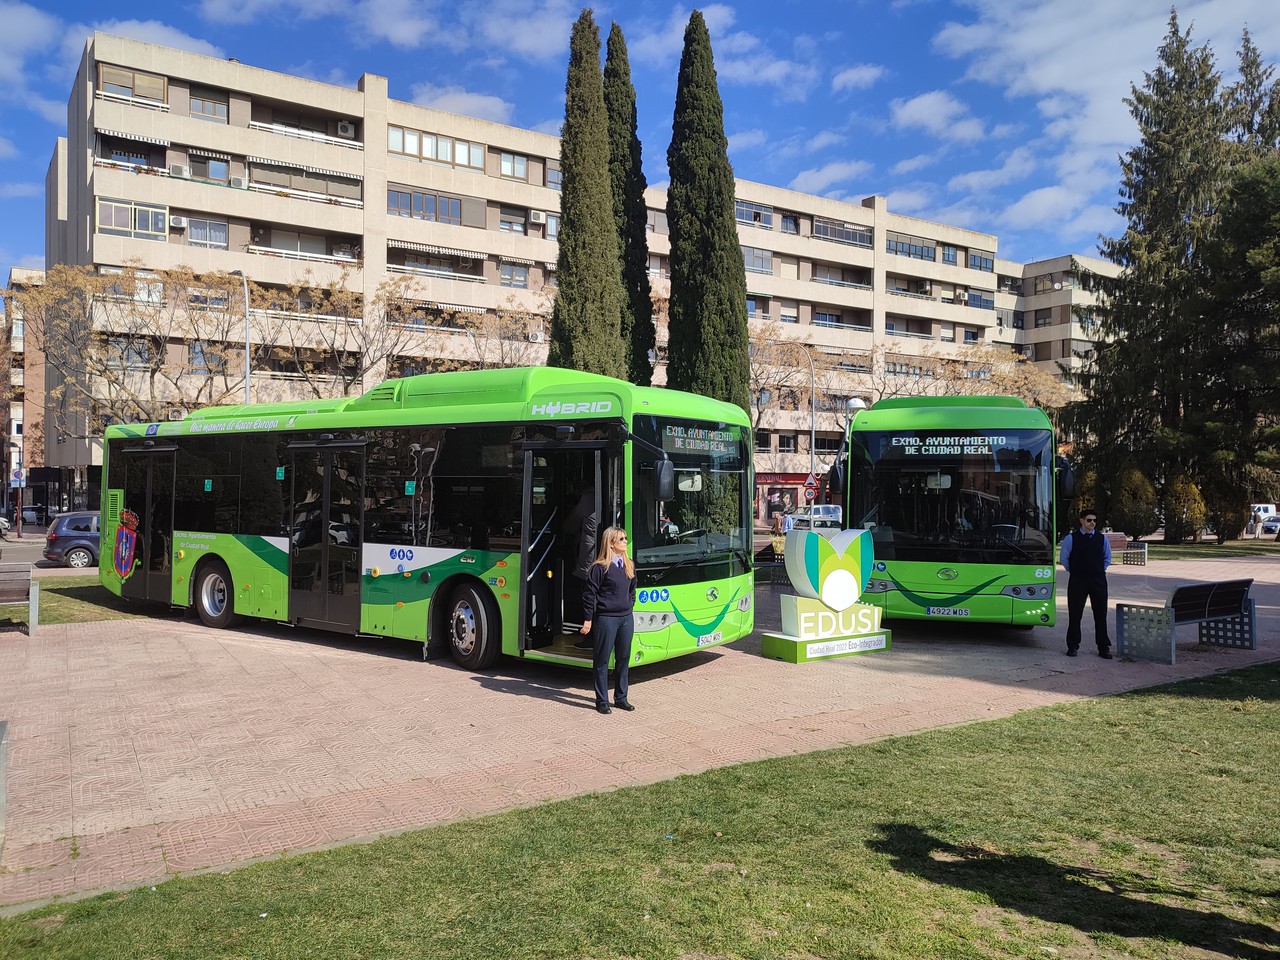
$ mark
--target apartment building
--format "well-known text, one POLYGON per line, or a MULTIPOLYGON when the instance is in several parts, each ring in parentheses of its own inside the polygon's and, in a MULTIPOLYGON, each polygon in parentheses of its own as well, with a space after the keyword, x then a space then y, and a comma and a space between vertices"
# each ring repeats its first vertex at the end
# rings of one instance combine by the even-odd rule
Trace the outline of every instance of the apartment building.
MULTIPOLYGON (((153 270, 188 265, 198 272, 237 272, 277 298, 253 307, 251 337, 278 336, 279 322, 312 322, 308 304, 287 295, 305 273, 311 284, 344 284, 372 311, 389 278, 408 278, 413 318, 423 333, 377 372, 396 374, 476 361, 485 330, 459 318, 517 316, 520 347, 502 354, 514 362, 545 362, 545 322, 554 290, 560 183, 559 138, 393 100, 382 77, 365 73, 354 90, 97 32, 88 40, 68 105, 68 136, 58 139, 47 175, 46 262, 89 265, 106 274, 132 262, 153 270)), ((852 204, 739 180, 737 210, 754 335, 800 340, 809 374, 802 398, 770 397, 755 440, 761 485, 801 500, 808 475, 826 471, 853 400, 872 400, 894 378, 920 377, 920 356, 962 357, 977 344, 1006 345, 1055 370, 1087 347, 1087 337, 1072 313, 1082 293, 1070 280, 1073 257, 1020 266, 997 259, 997 237, 892 213, 879 195, 852 204)), ((51 426, 44 439, 48 463, 68 471, 68 484, 92 484, 95 444, 63 437, 51 426)), ((650 269, 657 297, 665 293, 669 251, 662 191, 648 191, 650 269)), ((297 395, 287 370, 253 369, 255 400, 297 395)))

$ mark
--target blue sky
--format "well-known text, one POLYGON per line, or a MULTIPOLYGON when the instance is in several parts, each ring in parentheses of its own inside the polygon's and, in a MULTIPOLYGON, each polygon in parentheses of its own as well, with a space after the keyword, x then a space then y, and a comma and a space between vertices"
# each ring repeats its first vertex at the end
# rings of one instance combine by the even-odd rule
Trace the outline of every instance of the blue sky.
MULTIPOLYGON (((1118 158, 1137 135, 1121 100, 1154 64, 1170 10, 1165 0, 773 0, 733 0, 700 6, 710 26, 734 171, 741 178, 854 201, 874 193, 886 195, 893 211, 997 234, 1001 257, 1025 262, 1068 252, 1094 254, 1098 235, 1117 233, 1118 158)), ((482 4, 439 0, 145 0, 115 7, 78 0, 0 1, 5 42, 0 50, 0 268, 43 265, 43 182, 54 140, 65 128, 65 105, 87 34, 96 29, 348 86, 365 72, 387 75, 394 98, 548 132, 560 130, 569 30, 582 5, 568 0, 488 0, 482 4)), ((594 6, 603 39, 616 19, 627 37, 649 183, 664 184, 678 60, 690 6, 659 0, 631 0, 594 6)), ((1280 23, 1274 0, 1200 0, 1177 5, 1196 42, 1210 41, 1226 80, 1234 79, 1241 30, 1247 25, 1267 62, 1280 62, 1280 23)))

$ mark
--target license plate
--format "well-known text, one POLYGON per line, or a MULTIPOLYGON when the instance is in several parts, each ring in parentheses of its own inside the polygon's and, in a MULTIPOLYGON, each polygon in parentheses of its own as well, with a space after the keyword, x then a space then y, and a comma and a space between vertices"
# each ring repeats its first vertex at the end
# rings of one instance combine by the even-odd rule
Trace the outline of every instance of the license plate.
POLYGON ((970 608, 936 607, 927 607, 927 614, 930 616, 945 617, 970 617, 970 608))
POLYGON ((709 634, 699 636, 696 642, 698 647, 716 644, 722 642, 723 636, 722 631, 716 631, 709 634))

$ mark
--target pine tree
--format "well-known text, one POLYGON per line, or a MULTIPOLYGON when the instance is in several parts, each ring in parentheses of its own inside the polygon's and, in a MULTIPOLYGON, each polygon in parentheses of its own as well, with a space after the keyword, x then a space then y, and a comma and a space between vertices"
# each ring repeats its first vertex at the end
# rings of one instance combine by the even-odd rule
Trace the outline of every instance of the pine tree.
POLYGON ((609 126, 610 168, 614 216, 619 239, 622 281, 625 295, 621 320, 622 339, 627 349, 627 366, 631 383, 650 385, 653 373, 652 351, 655 345, 655 331, 648 269, 647 216, 644 194, 647 184, 642 165, 641 145, 637 133, 636 94, 632 83, 625 37, 616 21, 609 34, 604 72, 604 97, 609 126))
POLYGON ((735 187, 723 126, 723 107, 717 84, 710 40, 702 13, 693 11, 686 29, 677 85, 672 140, 668 151, 669 183, 667 206, 671 251, 671 284, 667 378, 668 385, 750 408, 745 268, 735 225, 735 187))
POLYGON ((563 177, 557 272, 558 290, 552 313, 548 365, 625 378, 624 348, 620 336, 623 295, 609 173, 608 125, 604 103, 599 34, 590 9, 584 9, 572 29, 566 88, 565 118, 561 139, 561 162, 563 177))
POLYGON ((1081 377, 1088 397, 1068 416, 1086 449, 1087 461, 1108 484, 1126 461, 1149 465, 1158 482, 1195 468, 1202 449, 1204 402, 1214 372, 1204 364, 1220 331, 1202 313, 1206 276, 1204 257, 1216 224, 1217 207, 1229 170, 1230 149, 1226 141, 1230 118, 1210 48, 1191 46, 1189 34, 1181 32, 1174 12, 1156 66, 1126 101, 1140 131, 1140 142, 1122 158, 1121 198, 1117 210, 1128 223, 1123 236, 1102 239, 1102 254, 1123 269, 1115 281, 1093 275, 1086 279, 1104 295, 1098 314, 1102 336, 1090 369, 1081 377))
POLYGON ((1238 53, 1240 79, 1227 90, 1229 104, 1232 139, 1253 154, 1263 151, 1275 151, 1280 145, 1280 82, 1273 80, 1275 69, 1273 65, 1264 65, 1259 51, 1246 27, 1242 35, 1241 47, 1238 53))

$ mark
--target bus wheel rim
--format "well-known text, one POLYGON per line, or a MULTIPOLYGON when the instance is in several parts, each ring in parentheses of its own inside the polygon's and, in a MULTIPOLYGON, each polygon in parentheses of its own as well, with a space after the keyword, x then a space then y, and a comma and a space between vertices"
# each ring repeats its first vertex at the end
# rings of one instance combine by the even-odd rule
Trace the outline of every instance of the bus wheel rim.
POLYGON ((469 654, 475 647, 477 635, 475 612, 469 603, 462 601, 455 605, 452 617, 452 641, 456 650, 463 655, 469 654))
POLYGON ((225 608, 226 602, 226 587, 221 577, 213 573, 204 579, 202 586, 202 601, 207 612, 214 617, 219 616, 225 608))

